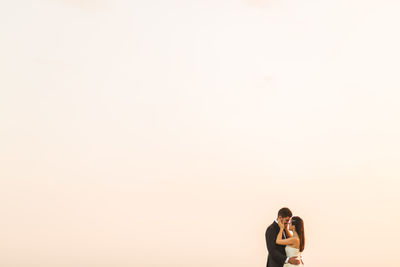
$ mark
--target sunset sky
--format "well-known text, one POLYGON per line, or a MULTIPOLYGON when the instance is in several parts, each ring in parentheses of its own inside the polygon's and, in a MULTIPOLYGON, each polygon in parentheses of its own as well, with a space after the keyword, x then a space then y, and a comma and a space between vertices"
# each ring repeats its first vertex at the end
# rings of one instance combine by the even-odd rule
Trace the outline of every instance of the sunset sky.
POLYGON ((400 139, 400 66, 400 1, 322 0, 98 0, 23 0, 0 2, 0 241, 0 267, 155 267, 236 267, 265 266, 267 255, 264 232, 282 206, 286 206, 305 221, 306 244, 304 254, 305 267, 396 267, 399 237, 400 139))

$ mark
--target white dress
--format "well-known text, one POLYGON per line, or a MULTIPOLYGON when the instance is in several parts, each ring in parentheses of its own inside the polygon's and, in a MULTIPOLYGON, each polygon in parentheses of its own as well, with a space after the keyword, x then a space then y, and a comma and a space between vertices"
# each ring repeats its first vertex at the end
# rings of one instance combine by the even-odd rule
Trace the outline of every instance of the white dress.
MULTIPOLYGON (((290 257, 301 256, 301 251, 300 253, 299 249, 292 247, 288 245, 287 244, 285 248, 286 256, 290 258, 290 257)), ((302 264, 298 265, 294 265, 287 263, 283 265, 285 266, 283 267, 292 267, 305 266, 302 264)))

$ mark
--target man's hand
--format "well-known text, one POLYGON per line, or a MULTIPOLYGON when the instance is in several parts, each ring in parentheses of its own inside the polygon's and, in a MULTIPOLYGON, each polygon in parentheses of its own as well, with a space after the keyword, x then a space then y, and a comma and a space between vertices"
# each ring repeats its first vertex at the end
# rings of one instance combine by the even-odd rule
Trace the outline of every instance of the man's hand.
POLYGON ((299 265, 301 262, 299 258, 300 257, 295 256, 297 257, 293 257, 289 258, 288 262, 293 265, 299 265))

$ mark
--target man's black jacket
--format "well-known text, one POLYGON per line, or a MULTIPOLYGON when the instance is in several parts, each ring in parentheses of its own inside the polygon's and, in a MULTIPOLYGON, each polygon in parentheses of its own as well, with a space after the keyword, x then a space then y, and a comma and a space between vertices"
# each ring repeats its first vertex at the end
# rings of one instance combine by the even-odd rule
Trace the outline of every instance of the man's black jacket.
MULTIPOLYGON (((284 245, 280 245, 276 244, 276 238, 280 231, 280 228, 278 224, 274 221, 267 229, 265 235, 267 248, 268 252, 267 267, 283 267, 287 257, 286 254, 284 245)), ((283 237, 281 238, 285 239, 285 235, 283 232, 283 237)))

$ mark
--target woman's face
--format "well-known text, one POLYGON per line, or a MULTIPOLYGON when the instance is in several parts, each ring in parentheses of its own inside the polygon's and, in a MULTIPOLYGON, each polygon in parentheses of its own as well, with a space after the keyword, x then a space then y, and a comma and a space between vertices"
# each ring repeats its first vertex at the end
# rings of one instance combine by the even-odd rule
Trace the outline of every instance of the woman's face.
POLYGON ((293 226, 292 221, 290 221, 289 226, 289 230, 293 231, 295 227, 293 226))

